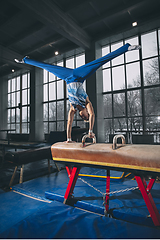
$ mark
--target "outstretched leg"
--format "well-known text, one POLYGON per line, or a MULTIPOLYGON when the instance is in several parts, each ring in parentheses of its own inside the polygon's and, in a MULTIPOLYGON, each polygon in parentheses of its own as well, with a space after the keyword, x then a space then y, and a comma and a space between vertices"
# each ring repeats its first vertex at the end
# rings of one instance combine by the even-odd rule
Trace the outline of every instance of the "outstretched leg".
POLYGON ((137 50, 141 47, 136 45, 132 46, 128 43, 123 46, 112 52, 100 58, 86 64, 82 66, 75 69, 72 69, 54 65, 49 64, 37 61, 30 59, 27 57, 24 58, 20 61, 16 59, 14 60, 18 63, 25 63, 34 66, 39 67, 48 71, 54 74, 58 77, 65 80, 67 83, 74 82, 82 82, 83 84, 83 81, 94 73, 100 67, 106 63, 123 54, 128 51, 133 50, 137 50))
POLYGON ((136 45, 132 46, 128 43, 123 46, 112 52, 100 58, 86 64, 80 67, 73 70, 73 76, 74 74, 77 78, 80 77, 84 79, 82 80, 84 80, 90 76, 100 67, 106 63, 123 54, 128 51, 133 50, 137 50, 141 48, 141 47, 136 45))
POLYGON ((65 79, 73 74, 73 69, 71 69, 63 67, 50 64, 49 64, 42 62, 37 61, 29 58, 29 57, 25 56, 27 57, 25 57, 21 60, 16 59, 14 60, 18 63, 24 63, 34 66, 44 69, 54 74, 58 77, 65 80, 65 79))

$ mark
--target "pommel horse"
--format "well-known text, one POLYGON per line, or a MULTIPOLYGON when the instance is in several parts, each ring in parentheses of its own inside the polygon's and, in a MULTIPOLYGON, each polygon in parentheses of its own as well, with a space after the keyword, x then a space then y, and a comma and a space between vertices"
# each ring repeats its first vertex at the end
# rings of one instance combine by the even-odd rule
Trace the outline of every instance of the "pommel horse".
POLYGON ((123 171, 123 172, 128 171, 133 173, 137 182, 139 189, 140 190, 149 212, 155 226, 160 226, 160 215, 155 204, 151 194, 151 190, 156 180, 157 176, 160 176, 160 145, 141 145, 125 144, 125 140, 123 135, 117 136, 117 134, 113 140, 113 144, 106 144, 96 143, 96 139, 93 139, 93 143, 85 143, 86 136, 82 139, 82 143, 71 143, 59 142, 52 145, 51 150, 53 160, 58 163, 58 162, 65 163, 69 178, 68 185, 64 197, 63 203, 66 204, 74 197, 72 195, 81 167, 91 167, 102 168, 107 170, 106 186, 105 205, 105 211, 107 212, 109 209, 109 202, 110 180, 110 170, 123 171), (117 144, 117 139, 120 137, 122 140, 122 145, 117 144), (148 186, 144 177, 150 177, 150 182, 149 180, 148 186))

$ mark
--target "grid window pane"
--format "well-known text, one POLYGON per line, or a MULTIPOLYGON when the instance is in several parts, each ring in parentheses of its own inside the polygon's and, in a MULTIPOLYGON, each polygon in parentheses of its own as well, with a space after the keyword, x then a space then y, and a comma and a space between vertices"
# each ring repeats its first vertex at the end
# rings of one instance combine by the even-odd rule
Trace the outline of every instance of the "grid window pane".
POLYGON ((30 88, 30 73, 28 73, 28 88, 30 88))
POLYGON ((141 39, 142 41, 142 57, 145 58, 155 56, 158 54, 157 46, 157 42, 156 31, 146 34, 142 35, 141 39))
POLYGON ((43 101, 48 101, 48 84, 45 84, 43 87, 43 101))
POLYGON ((152 130, 156 131, 160 131, 160 118, 158 117, 146 117, 146 130, 150 131, 154 131, 152 130))
POLYGON ((16 124, 16 133, 20 133, 20 124, 16 124))
POLYGON ((49 84, 49 101, 54 100, 56 100, 56 82, 53 82, 49 84))
POLYGON ((84 55, 77 56, 76 59, 76 68, 77 68, 85 64, 85 55, 83 54, 84 55))
POLYGON ((22 105, 26 105, 27 103, 27 90, 28 89, 22 91, 22 105))
POLYGON ((17 77, 17 91, 21 90, 20 89, 20 77, 17 77))
POLYGON ((103 70, 103 92, 111 91, 111 75, 110 71, 112 71, 110 69, 107 69, 103 70))
POLYGON ((61 61, 57 63, 57 66, 59 66, 63 67, 64 63, 63 65, 63 61, 61 61))
POLYGON ((57 99, 61 99, 64 98, 64 81, 62 80, 58 81, 57 82, 57 99))
POLYGON ((16 128, 15 123, 13 124, 11 124, 11 129, 15 129, 16 128))
POLYGON ((28 88, 27 87, 27 74, 23 74, 25 75, 22 75, 22 89, 28 88))
POLYGON ((48 71, 44 69, 43 72, 43 82, 46 83, 48 82, 48 71))
POLYGON ((128 118, 128 127, 129 131, 139 132, 142 131, 143 127, 142 122, 142 117, 131 117, 133 118, 128 118))
POLYGON ((11 121, 10 116, 11 118, 11 109, 8 109, 8 123, 12 122, 11 121))
POLYGON ((27 122, 27 107, 22 107, 22 122, 27 122))
POLYGON ((54 81, 55 81, 55 75, 49 72, 49 82, 54 81))
POLYGON ((143 61, 143 71, 144 79, 144 83, 145 87, 147 85, 158 84, 160 83, 159 78, 159 67, 158 58, 154 58, 147 60, 143 61))
POLYGON ((44 104, 43 105, 43 119, 44 121, 48 121, 48 103, 44 104))
POLYGON ((18 91, 16 95, 17 95, 17 103, 16 105, 17 107, 20 102, 20 91, 18 91))
MULTIPOLYGON (((106 46, 102 48, 102 57, 108 54, 109 52, 110 54, 110 51, 109 46, 106 46)), ((110 67, 110 61, 108 62, 101 67, 104 68, 110 67)))
POLYGON ((133 91, 128 91, 127 94, 127 100, 128 112, 128 116, 137 116, 142 115, 142 111, 141 96, 141 92, 140 90, 137 90, 133 91))
POLYGON ((104 124, 105 138, 105 142, 109 142, 109 134, 113 134, 113 128, 112 119, 106 119, 104 120, 104 124))
POLYGON ((156 87, 158 88, 154 88, 146 89, 144 90, 145 104, 145 114, 146 116, 153 115, 159 115, 160 117, 160 87, 156 87))
POLYGON ((12 123, 15 122, 15 109, 11 109, 11 121, 12 123))
POLYGON ((114 128, 115 132, 122 132, 127 130, 127 123, 126 118, 118 118, 114 119, 114 128))
POLYGON ((30 104, 30 89, 28 89, 28 104, 30 104))
POLYGON ((28 133, 28 124, 26 123, 22 123, 22 133, 28 133))
POLYGON ((15 93, 16 92, 12 93, 12 107, 15 107, 15 93))
POLYGON ((103 95, 103 100, 104 114, 104 118, 108 118, 112 117, 112 95, 110 94, 105 94, 107 95, 103 95))
POLYGON ((126 66, 127 83, 127 88, 139 87, 141 85, 140 74, 140 63, 138 62, 130 64, 128 64, 126 66))
POLYGON ((28 120, 26 121, 30 122, 30 107, 28 107, 28 120))
POLYGON ((74 69, 74 58, 69 58, 71 59, 67 59, 66 62, 66 67, 69 68, 74 69))
POLYGON ((12 92, 11 91, 11 80, 8 80, 8 93, 12 92))
POLYGON ((114 107, 114 115, 115 117, 124 116, 125 114, 125 94, 123 93, 117 93, 119 94, 115 94, 113 95, 114 107))
POLYGON ((16 122, 19 123, 20 123, 20 109, 18 108, 16 108, 16 122))
POLYGON ((8 94, 8 107, 11 107, 12 105, 11 98, 11 94, 8 94))
POLYGON ((58 102, 57 103, 57 120, 64 120, 64 101, 60 101, 58 102))
POLYGON ((56 120, 56 102, 53 102, 49 103, 49 120, 54 121, 56 120))
POLYGON ((52 131, 56 131, 56 122, 50 122, 49 125, 49 132, 52 131))
MULTIPOLYGON (((126 54, 125 52, 126 62, 129 62, 139 60, 139 51, 135 50, 137 51, 128 51, 126 54)), ((138 38, 139 37, 133 37, 135 38, 127 39, 125 42, 125 44, 128 43, 131 45, 139 45, 138 38)))
POLYGON ((14 77, 12 80, 12 91, 13 93, 16 89, 16 81, 14 77))
POLYGON ((117 90, 124 89, 125 87, 125 79, 124 70, 124 66, 118 66, 120 67, 115 67, 112 69, 113 85, 113 90, 117 90))
MULTIPOLYGON (((121 55, 117 57, 110 62, 112 62, 112 66, 119 65, 119 64, 123 64, 124 62, 124 54, 121 55)), ((118 42, 120 43, 112 44, 111 47, 111 52, 115 51, 116 50, 122 46, 123 46, 123 42, 118 42)))

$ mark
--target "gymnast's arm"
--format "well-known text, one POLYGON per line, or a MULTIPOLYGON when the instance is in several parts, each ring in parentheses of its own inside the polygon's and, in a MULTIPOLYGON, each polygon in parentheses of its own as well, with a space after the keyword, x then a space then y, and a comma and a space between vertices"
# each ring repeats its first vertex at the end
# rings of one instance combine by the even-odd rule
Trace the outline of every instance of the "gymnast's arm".
POLYGON ((72 105, 70 103, 70 109, 68 115, 67 130, 67 143, 72 142, 71 137, 72 125, 74 117, 74 115, 76 112, 76 111, 72 105))
POLYGON ((86 107, 89 114, 89 134, 91 138, 95 136, 96 135, 92 132, 93 130, 95 120, 95 116, 94 111, 92 104, 87 96, 86 103, 86 107))

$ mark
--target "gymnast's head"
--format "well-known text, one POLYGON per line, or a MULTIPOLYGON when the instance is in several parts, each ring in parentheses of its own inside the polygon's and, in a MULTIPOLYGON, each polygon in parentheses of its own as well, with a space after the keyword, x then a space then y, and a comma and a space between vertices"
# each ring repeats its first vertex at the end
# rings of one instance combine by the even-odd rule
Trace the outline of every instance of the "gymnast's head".
POLYGON ((84 109, 79 110, 79 116, 85 121, 89 121, 89 114, 86 108, 82 108, 84 109))

